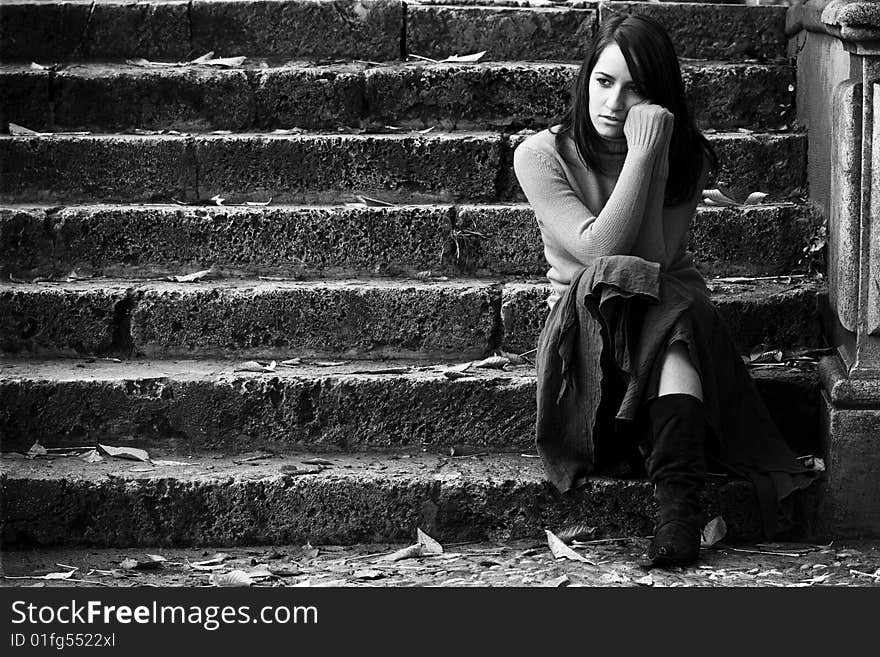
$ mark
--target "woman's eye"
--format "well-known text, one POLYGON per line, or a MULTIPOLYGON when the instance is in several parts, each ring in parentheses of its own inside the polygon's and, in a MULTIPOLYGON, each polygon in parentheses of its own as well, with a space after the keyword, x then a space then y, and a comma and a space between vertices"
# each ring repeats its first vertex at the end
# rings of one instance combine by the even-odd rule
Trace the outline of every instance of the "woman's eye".
POLYGON ((597 78, 597 82, 600 86, 605 87, 610 86, 610 81, 606 79, 602 78, 597 78))

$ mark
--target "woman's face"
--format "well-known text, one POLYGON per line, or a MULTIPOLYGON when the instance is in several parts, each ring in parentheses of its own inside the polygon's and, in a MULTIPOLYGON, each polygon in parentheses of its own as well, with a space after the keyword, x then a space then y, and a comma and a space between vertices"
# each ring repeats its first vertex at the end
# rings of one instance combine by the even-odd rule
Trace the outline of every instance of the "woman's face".
POLYGON ((619 138, 624 136, 623 126, 630 107, 646 100, 631 77, 626 61, 618 45, 612 43, 602 50, 590 75, 589 84, 589 113, 592 124, 599 135, 604 138, 619 138))

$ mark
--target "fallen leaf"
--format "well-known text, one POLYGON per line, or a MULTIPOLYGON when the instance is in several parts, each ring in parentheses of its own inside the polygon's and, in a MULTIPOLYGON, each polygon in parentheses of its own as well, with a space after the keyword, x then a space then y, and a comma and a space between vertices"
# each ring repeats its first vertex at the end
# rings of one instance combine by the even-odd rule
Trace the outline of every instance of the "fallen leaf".
POLYGON ((233 371, 258 372, 273 372, 277 364, 273 361, 267 365, 263 365, 256 361, 246 361, 236 366, 233 371))
POLYGON ((213 269, 199 271, 185 275, 177 275, 168 277, 168 280, 175 282, 196 282, 219 277, 213 269))
POLYGON ((708 522, 701 532, 701 547, 709 547, 716 544, 723 539, 727 531, 726 523, 720 514, 708 522))
POLYGON ((430 127, 422 130, 417 131, 418 133, 423 134, 427 134, 435 129, 435 125, 430 127))
POLYGON ((359 195, 355 196, 364 204, 370 207, 383 207, 394 206, 394 203, 382 200, 359 195))
POLYGON ((173 67, 181 65, 177 62, 173 63, 149 61, 143 58, 134 58, 132 59, 126 59, 125 63, 130 65, 142 67, 173 67))
POLYGON ((750 352, 749 359, 749 363, 771 363, 769 362, 780 363, 783 359, 783 351, 780 349, 766 349, 766 345, 760 345, 750 352))
POLYGON ((308 541, 302 548, 301 557, 308 559, 312 559, 316 558, 319 554, 319 549, 314 547, 308 541))
POLYGON ((752 192, 746 199, 743 203, 743 205, 758 205, 762 203, 764 198, 769 194, 761 192, 752 192))
POLYGON ((154 465, 161 466, 183 466, 190 465, 189 463, 180 461, 169 460, 153 459, 152 462, 154 465))
POLYGON ((318 367, 330 367, 341 366, 349 363, 349 361, 319 361, 312 363, 318 367))
POLYGON ((218 194, 213 196, 210 200, 214 202, 217 206, 222 206, 225 199, 218 194))
POLYGON ((475 375, 455 370, 446 370, 441 373, 448 379, 453 380, 464 378, 472 377, 475 375))
POLYGON ((723 193, 718 189, 708 189, 703 191, 702 196, 705 203, 709 205, 723 206, 727 207, 740 205, 739 203, 723 193))
POLYGON ((210 572, 222 569, 226 566, 222 564, 204 565, 199 565, 188 563, 187 565, 191 567, 192 569, 203 572, 210 572))
POLYGON ((46 66, 38 64, 39 63, 32 62, 30 65, 30 69, 35 70, 49 70, 51 67, 46 66))
POLYGON ((272 572, 271 572, 266 564, 261 564, 245 573, 253 579, 261 579, 274 578, 277 576, 272 572))
POLYGON ((117 447, 100 444, 98 444, 98 449, 108 456, 124 459, 135 460, 146 462, 150 461, 148 452, 142 449, 130 447, 117 447))
POLYGON ((500 357, 507 358, 510 365, 521 365, 527 362, 523 356, 509 352, 501 351, 499 355, 500 357))
POLYGON ((569 544, 574 541, 587 541, 595 538, 598 528, 594 526, 589 526, 584 523, 577 523, 568 525, 556 534, 559 539, 565 544, 569 544))
POLYGON ((565 558, 585 563, 596 566, 596 563, 576 552, 568 546, 553 533, 549 530, 545 530, 549 547, 553 556, 557 559, 565 558))
POLYGON ((831 576, 831 574, 822 574, 824 575, 819 575, 806 580, 802 580, 803 583, 814 584, 820 584, 826 582, 831 576))
POLYGON ((279 365, 285 367, 293 367, 298 366, 302 364, 301 358, 291 358, 293 359, 288 359, 280 362, 279 365))
POLYGON ((234 57, 218 58, 200 61, 198 64, 204 65, 228 67, 233 67, 240 66, 246 60, 246 56, 238 56, 234 57))
POLYGON ((138 560, 131 558, 125 558, 120 564, 122 568, 127 569, 134 569, 138 564, 138 560))
POLYGON ((42 576, 41 579, 52 580, 60 580, 69 579, 78 569, 74 568, 74 569, 64 572, 54 572, 48 573, 42 576))
POLYGON ((97 463, 103 461, 104 458, 97 450, 93 449, 86 453, 79 456, 80 459, 88 463, 97 463))
POLYGON ((270 198, 269 200, 262 202, 250 201, 245 204, 247 206, 267 206, 271 203, 272 199, 270 198))
POLYGON ((189 61, 189 63, 193 64, 197 64, 211 59, 214 55, 214 51, 210 51, 205 54, 189 61))
POLYGON ((648 574, 643 577, 635 579, 634 582, 639 585, 644 586, 653 586, 654 584, 653 578, 651 574, 648 574))
POLYGON ((306 132, 303 128, 295 127, 294 128, 282 129, 276 129, 271 132, 271 134, 281 134, 285 135, 292 134, 300 134, 306 132))
POLYGON ((353 576, 355 579, 366 580, 374 580, 386 577, 387 575, 381 571, 373 569, 362 569, 354 572, 353 576))
POLYGON ((209 566, 221 564, 226 560, 230 558, 230 555, 226 553, 217 553, 209 559, 191 563, 191 565, 195 567, 202 566, 209 566))
POLYGON ((493 356, 473 363, 474 367, 481 368, 503 369, 510 362, 508 358, 500 356, 493 356))
POLYGON ((333 461, 327 459, 319 458, 312 458, 308 459, 304 459, 301 461, 303 464, 314 465, 330 466, 334 465, 333 461))
POLYGON ((269 572, 278 577, 288 577, 302 574, 303 571, 299 568, 292 564, 285 566, 274 565, 268 567, 269 572))
POLYGON ((393 553, 380 557, 377 561, 384 562, 394 562, 405 559, 423 556, 424 552, 424 545, 418 543, 396 551, 393 553))
POLYGON ((477 62, 485 55, 487 51, 480 51, 480 52, 468 55, 452 55, 441 61, 441 63, 473 63, 477 62))
POLYGON ((437 555, 443 553, 443 548, 441 544, 421 530, 420 528, 417 528, 417 543, 423 546, 423 555, 437 555))
POLYGON ((44 134, 39 132, 29 129, 14 123, 10 122, 8 125, 10 135, 17 136, 34 136, 44 134))
POLYGON ((38 456, 44 456, 48 454, 48 452, 39 442, 35 442, 30 448, 27 453, 28 458, 34 458, 38 456))
POLYGON ((254 581, 246 572, 239 570, 233 570, 228 573, 212 573, 209 579, 210 583, 219 587, 242 587, 254 585, 254 581))
POLYGON ((280 466, 280 470, 283 474, 294 475, 301 475, 316 474, 322 472, 325 466, 317 465, 309 467, 302 467, 295 464, 288 464, 280 466))

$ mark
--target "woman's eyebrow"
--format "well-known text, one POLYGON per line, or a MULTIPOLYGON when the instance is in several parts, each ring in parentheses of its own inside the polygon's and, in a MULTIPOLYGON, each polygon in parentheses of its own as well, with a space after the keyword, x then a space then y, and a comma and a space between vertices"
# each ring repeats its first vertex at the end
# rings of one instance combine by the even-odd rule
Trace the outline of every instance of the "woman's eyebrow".
POLYGON ((603 76, 612 79, 616 79, 611 75, 603 71, 598 69, 594 69, 594 74, 603 76))

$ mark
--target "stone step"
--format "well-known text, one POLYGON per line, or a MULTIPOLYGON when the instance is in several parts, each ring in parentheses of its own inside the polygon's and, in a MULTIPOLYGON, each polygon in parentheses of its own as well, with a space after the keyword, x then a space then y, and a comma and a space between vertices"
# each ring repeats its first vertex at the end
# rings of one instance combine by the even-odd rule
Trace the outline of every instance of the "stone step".
POLYGON ((647 15, 659 21, 669 32, 680 57, 735 60, 750 59, 780 59, 786 56, 785 6, 739 6, 714 4, 625 2, 577 3, 567 7, 540 8, 466 6, 452 1, 442 6, 417 4, 406 7, 406 52, 436 59, 485 51, 486 57, 496 60, 516 59, 581 61, 584 56, 584 49, 599 23, 615 13, 637 13, 647 15))
MULTIPOLYGON (((116 446, 133 446, 185 455, 211 450, 232 455, 264 450, 285 454, 309 451, 331 454, 394 450, 423 450, 447 455, 452 447, 465 452, 533 452, 535 419, 536 379, 534 365, 507 366, 506 370, 471 368, 468 377, 450 380, 443 372, 467 359, 445 360, 358 361, 318 367, 312 359, 293 367, 278 366, 274 372, 256 373, 235 370, 240 360, 116 361, 86 358, 49 360, 0 359, 0 406, 3 410, 0 445, 3 451, 28 450, 36 440, 47 447, 78 447, 99 442, 116 446)), ((815 365, 804 365, 800 368, 753 366, 749 370, 773 418, 788 443, 799 453, 819 453, 819 384, 815 365)))
POLYGON ((442 6, 386 0, 340 0, 332 3, 297 0, 242 2, 169 0, 136 4, 118 0, 58 2, 7 0, 0 8, 0 59, 39 62, 139 58, 154 60, 187 60, 213 50, 217 56, 262 56, 284 58, 395 60, 409 54, 439 59, 456 54, 463 55, 485 50, 487 59, 582 60, 584 44, 590 39, 601 19, 613 12, 640 12, 656 17, 670 32, 680 56, 712 59, 779 58, 785 57, 785 6, 745 6, 666 3, 608 3, 582 2, 563 5, 541 1, 530 6, 500 7, 449 2, 442 6))
MULTIPOLYGON (((356 200, 359 193, 393 202, 488 202, 521 199, 521 192, 512 170, 512 151, 526 136, 483 132, 434 134, 288 135, 251 134, 184 136, 97 135, 0 137, 0 202, 122 202, 166 202, 220 196, 226 199, 296 203, 336 203, 356 200)), ((768 201, 800 192, 805 183, 806 135, 717 133, 708 135, 722 162, 718 180, 743 190, 769 192, 768 201)))
MULTIPOLYGON (((334 129, 338 126, 388 125, 421 129, 433 127, 467 130, 545 128, 564 112, 578 67, 574 64, 530 63, 493 63, 462 65, 414 63, 377 66, 361 63, 312 66, 305 62, 262 68, 254 61, 248 68, 216 69, 209 67, 146 68, 121 64, 75 64, 56 71, 36 70, 25 64, 0 65, 0 85, 7 91, 0 103, 0 123, 4 129, 9 121, 39 131, 90 130, 95 132, 169 129, 197 131, 228 130, 240 132, 281 128, 334 129)), ((790 122, 794 99, 794 74, 790 64, 712 63, 685 63, 683 73, 686 90, 702 128, 718 130, 783 126, 790 122)))
MULTIPOLYGON (((121 278, 164 277, 215 268, 230 276, 351 276, 380 273, 413 275, 429 270, 438 275, 545 275, 547 267, 534 211, 526 204, 506 205, 440 205, 379 207, 311 206, 228 207, 140 206, 0 207, 0 277, 31 280, 38 276, 65 277, 74 269, 82 276, 97 274, 121 278)), ((726 207, 701 206, 696 213, 690 244, 700 269, 709 276, 748 276, 789 274, 801 267, 802 252, 822 222, 820 213, 812 206, 791 204, 726 207)))
MULTIPOLYGON (((597 527, 603 536, 642 536, 651 534, 656 508, 648 481, 596 477, 575 493, 561 497, 544 479, 538 459, 512 454, 453 459, 416 453, 408 457, 380 453, 333 457, 334 465, 314 474, 293 475, 291 468, 304 469, 306 455, 240 463, 208 454, 195 456, 179 467, 112 460, 90 465, 75 457, 31 460, 4 457, 0 484, 4 500, 3 546, 32 547, 59 545, 117 546, 303 544, 410 541, 417 527, 444 542, 544 537, 543 529, 580 521, 597 527)), ((703 493, 708 519, 721 513, 728 527, 727 541, 755 537, 760 531, 752 487, 744 482, 711 483, 703 493)), ((172 452, 166 460, 181 458, 172 452)))
MULTIPOLYGON (((431 280, 377 278, 373 279, 299 281, 231 280, 184 283, 98 279, 70 282, 4 285, 0 288, 0 351, 39 355, 102 355, 162 357, 239 357, 284 359, 299 356, 368 358, 443 357, 482 357, 499 348, 522 354, 535 346, 547 313, 546 300, 551 288, 545 283, 476 279, 431 280)), ((789 284, 762 280, 751 284, 712 283, 712 298, 730 328, 735 343, 744 353, 760 342, 779 348, 820 345, 819 308, 824 295, 824 282, 799 278, 789 284)))

